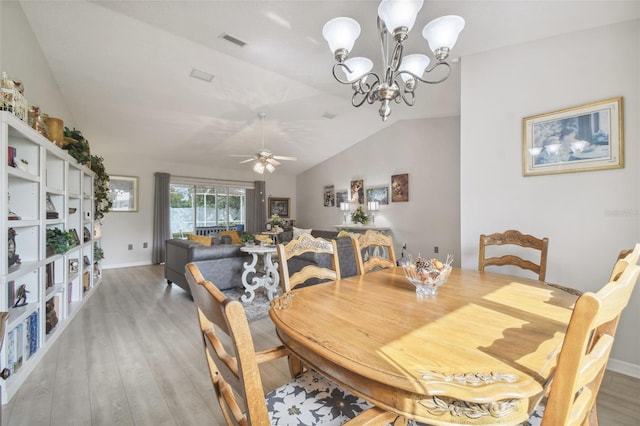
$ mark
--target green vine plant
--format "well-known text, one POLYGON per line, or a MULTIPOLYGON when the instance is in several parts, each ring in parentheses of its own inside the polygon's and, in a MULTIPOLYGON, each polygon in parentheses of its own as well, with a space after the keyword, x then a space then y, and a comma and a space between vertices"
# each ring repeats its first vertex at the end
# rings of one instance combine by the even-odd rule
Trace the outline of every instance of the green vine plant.
POLYGON ((58 228, 47 228, 46 233, 47 249, 55 254, 63 254, 75 245, 75 241, 74 236, 72 231, 63 231, 58 228))
POLYGON ((91 155, 91 170, 95 173, 94 182, 94 219, 99 220, 103 218, 105 213, 109 212, 112 206, 112 200, 108 197, 109 193, 109 186, 110 178, 104 166, 104 160, 101 156, 91 155))
POLYGON ((88 141, 85 139, 80 130, 75 129, 71 130, 66 126, 64 129, 64 137, 72 139, 76 141, 75 143, 69 143, 64 146, 63 149, 67 150, 70 155, 79 163, 84 165, 91 161, 90 149, 88 141))

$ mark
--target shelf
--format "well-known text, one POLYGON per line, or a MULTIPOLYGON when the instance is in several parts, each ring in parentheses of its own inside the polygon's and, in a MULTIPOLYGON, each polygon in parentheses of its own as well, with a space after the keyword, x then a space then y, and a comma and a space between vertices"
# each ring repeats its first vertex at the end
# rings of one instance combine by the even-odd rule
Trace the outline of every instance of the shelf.
MULTIPOLYGON (((15 153, 15 161, 19 168, 7 166, 0 169, 0 186, 4 192, 2 204, 20 219, 0 218, 0 232, 8 233, 10 227, 15 231, 15 252, 21 261, 9 267, 6 260, 0 264, 0 311, 9 312, 4 333, 4 345, 0 354, 0 371, 5 368, 12 372, 2 386, 2 401, 8 402, 72 318, 83 307, 88 297, 102 280, 94 277, 93 254, 93 240, 84 242, 84 227, 94 233, 93 210, 93 185, 94 173, 88 168, 77 163, 70 155, 8 112, 0 112, 0 160, 7 164, 9 154, 15 153), (47 257, 46 231, 51 228, 66 230, 75 229, 80 239, 79 244, 71 248, 65 253, 47 257), (55 305, 57 324, 47 333, 47 310, 51 311, 55 305), (24 284, 27 305, 14 308, 20 288, 24 284), (77 270, 69 271, 69 259, 77 259, 77 270), (47 210, 56 210, 58 218, 47 219, 47 210), (84 263, 84 255, 89 259, 89 266, 84 263), (27 162, 18 162, 21 158, 27 162)), ((0 258, 8 259, 8 245, 4 244, 0 246, 0 258)))

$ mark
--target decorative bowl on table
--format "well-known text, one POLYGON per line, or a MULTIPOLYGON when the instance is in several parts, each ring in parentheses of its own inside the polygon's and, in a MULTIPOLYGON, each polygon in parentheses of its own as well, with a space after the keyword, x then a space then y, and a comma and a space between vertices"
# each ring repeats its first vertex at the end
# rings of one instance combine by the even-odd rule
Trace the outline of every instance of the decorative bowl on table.
POLYGON ((435 296, 439 287, 446 282, 452 270, 451 265, 453 258, 451 255, 447 255, 447 259, 443 262, 435 258, 425 259, 420 256, 414 261, 410 254, 407 260, 399 262, 403 268, 406 279, 416 287, 416 294, 419 296, 435 296))

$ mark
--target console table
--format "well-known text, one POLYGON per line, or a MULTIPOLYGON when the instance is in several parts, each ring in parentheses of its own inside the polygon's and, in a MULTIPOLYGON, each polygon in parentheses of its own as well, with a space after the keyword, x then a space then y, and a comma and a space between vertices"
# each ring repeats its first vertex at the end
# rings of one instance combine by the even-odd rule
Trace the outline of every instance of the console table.
POLYGON ((335 228, 339 230, 343 230, 351 232, 356 232, 363 233, 369 230, 374 230, 383 233, 389 233, 392 229, 388 227, 380 227, 378 226, 364 225, 348 224, 346 225, 334 225, 335 228))
POLYGON ((244 270, 242 276, 242 283, 245 289, 245 293, 241 297, 242 302, 251 302, 255 297, 255 290, 263 286, 268 292, 268 299, 272 301, 278 288, 280 280, 278 269, 278 264, 272 261, 272 255, 276 255, 276 250, 275 246, 260 246, 248 247, 241 247, 242 252, 250 253, 252 257, 251 263, 247 262, 244 263, 244 270), (256 266, 259 256, 264 257, 264 274, 257 273, 256 266), (251 273, 255 274, 249 283, 248 279, 248 275, 251 273))

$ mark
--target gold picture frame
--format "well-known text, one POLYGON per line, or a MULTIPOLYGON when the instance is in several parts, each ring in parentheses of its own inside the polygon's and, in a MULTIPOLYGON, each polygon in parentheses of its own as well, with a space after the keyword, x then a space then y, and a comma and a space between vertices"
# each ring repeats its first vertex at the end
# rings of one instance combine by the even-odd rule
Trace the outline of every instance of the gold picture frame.
POLYGON ((618 97, 523 118, 523 147, 522 151, 523 175, 527 176, 624 168, 623 117, 622 97, 618 97))

